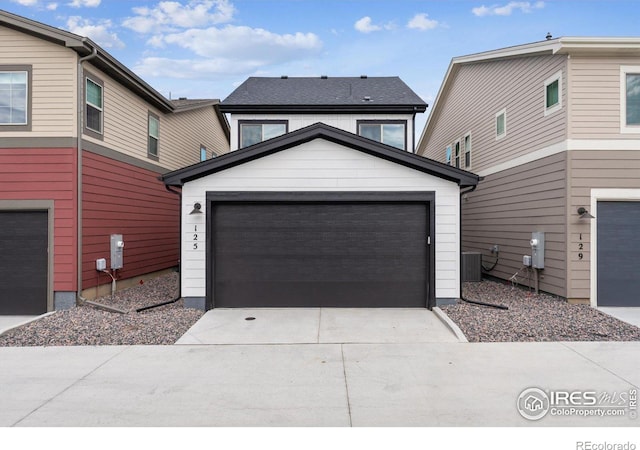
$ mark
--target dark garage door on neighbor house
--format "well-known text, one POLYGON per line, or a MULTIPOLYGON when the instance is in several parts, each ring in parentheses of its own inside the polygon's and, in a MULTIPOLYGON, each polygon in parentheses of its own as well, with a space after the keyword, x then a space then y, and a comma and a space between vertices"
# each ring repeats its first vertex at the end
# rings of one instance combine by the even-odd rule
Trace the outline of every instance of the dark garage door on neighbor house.
POLYGON ((640 202, 619 202, 599 201, 597 208, 597 298, 598 306, 640 306, 640 264, 638 258, 640 254, 640 202))
POLYGON ((41 314, 47 311, 48 242, 48 213, 44 211, 0 211, 0 315, 24 315, 41 314))
POLYGON ((213 246, 209 263, 213 292, 209 295, 211 307, 428 307, 430 275, 430 252, 427 242, 430 226, 430 209, 428 203, 403 203, 325 202, 252 203, 217 203, 212 210, 213 246))

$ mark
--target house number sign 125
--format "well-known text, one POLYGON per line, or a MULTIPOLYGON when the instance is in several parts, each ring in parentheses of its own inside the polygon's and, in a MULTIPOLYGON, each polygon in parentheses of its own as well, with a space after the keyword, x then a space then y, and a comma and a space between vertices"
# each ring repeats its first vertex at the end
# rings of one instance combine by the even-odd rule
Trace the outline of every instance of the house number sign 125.
POLYGON ((193 249, 196 250, 198 249, 198 226, 196 225, 194 226, 193 241, 193 249))

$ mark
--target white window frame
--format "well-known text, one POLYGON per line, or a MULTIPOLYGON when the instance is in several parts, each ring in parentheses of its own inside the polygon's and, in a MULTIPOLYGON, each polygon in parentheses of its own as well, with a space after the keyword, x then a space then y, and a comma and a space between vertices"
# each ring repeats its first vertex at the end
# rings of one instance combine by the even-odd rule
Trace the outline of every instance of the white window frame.
POLYGON ((30 77, 31 69, 27 68, 17 67, 13 68, 4 68, 0 66, 0 72, 12 74, 17 73, 24 73, 26 80, 25 103, 25 122, 16 122, 0 123, 0 131, 24 130, 30 125, 31 106, 30 102, 31 92, 30 94, 31 86, 31 75, 30 77))
POLYGON ((507 134, 507 113, 506 108, 501 110, 495 114, 494 127, 495 137, 496 141, 504 138, 507 134), (498 123, 498 119, 500 116, 504 116, 504 130, 502 134, 498 134, 498 129, 497 125, 498 123))
POLYGON ((461 163, 461 168, 467 169, 471 168, 472 162, 472 155, 471 153, 472 149, 472 145, 471 132, 465 134, 462 140, 462 145, 463 153, 461 157, 462 165, 461 163), (466 162, 467 158, 466 159, 467 152, 469 155, 469 163, 467 166, 466 162), (467 145, 467 137, 468 139, 468 145, 467 145))
POLYGON ((547 79, 544 83, 544 89, 543 93, 544 97, 544 116, 550 115, 562 109, 562 94, 563 80, 562 71, 559 71, 547 79), (547 103, 547 87, 557 81, 558 81, 558 103, 550 106, 547 103))
POLYGON ((452 152, 453 150, 452 145, 447 145, 445 149, 445 162, 446 164, 451 166, 452 164, 452 152))
POLYGON ((159 116, 151 112, 148 112, 148 121, 147 130, 148 134, 147 149, 147 156, 152 159, 157 160, 159 159, 160 143, 160 120, 159 116), (154 119, 157 123, 157 135, 153 135, 151 131, 151 123, 154 119), (152 139, 155 139, 156 145, 156 152, 155 154, 151 152, 151 145, 152 139))
POLYGON ((463 152, 462 148, 462 144, 461 140, 457 139, 459 140, 454 141, 453 145, 452 166, 457 168, 461 168, 461 156, 463 152))
POLYGON ((104 83, 94 78, 93 76, 87 75, 85 78, 85 99, 84 126, 85 130, 100 136, 104 135, 104 83), (91 103, 88 98, 87 91, 87 85, 89 81, 100 88, 101 100, 102 105, 103 106, 99 107, 91 103), (86 110, 89 105, 96 110, 100 112, 100 130, 96 130, 89 127, 87 118, 87 114, 86 110))
POLYGON ((626 110, 626 78, 627 74, 640 74, 640 66, 621 66, 620 69, 620 132, 624 134, 640 134, 640 125, 627 125, 626 110))

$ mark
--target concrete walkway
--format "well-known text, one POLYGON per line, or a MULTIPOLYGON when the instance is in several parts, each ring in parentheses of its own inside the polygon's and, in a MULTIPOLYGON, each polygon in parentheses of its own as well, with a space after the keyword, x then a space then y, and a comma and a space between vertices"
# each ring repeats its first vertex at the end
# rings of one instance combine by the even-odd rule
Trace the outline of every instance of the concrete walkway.
POLYGON ((597 309, 602 312, 623 321, 633 325, 640 328, 640 307, 598 307, 597 309))
POLYGON ((537 422, 524 419, 516 409, 518 395, 529 386, 549 390, 593 391, 613 395, 640 387, 640 342, 614 343, 514 343, 476 344, 428 343, 341 343, 254 345, 209 345, 0 348, 0 426, 414 426, 639 426, 640 420, 628 417, 547 416, 537 422))

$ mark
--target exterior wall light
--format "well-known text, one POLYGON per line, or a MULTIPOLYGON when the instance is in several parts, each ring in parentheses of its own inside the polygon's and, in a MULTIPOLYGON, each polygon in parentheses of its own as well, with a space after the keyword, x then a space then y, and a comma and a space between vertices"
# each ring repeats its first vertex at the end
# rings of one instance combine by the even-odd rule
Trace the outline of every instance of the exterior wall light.
POLYGON ((193 206, 193 210, 189 213, 190 215, 195 214, 202 214, 201 208, 201 204, 199 202, 195 202, 193 206))
POLYGON ((579 207, 577 211, 577 212, 580 217, 580 219, 594 219, 595 217, 588 212, 584 207, 579 207))

